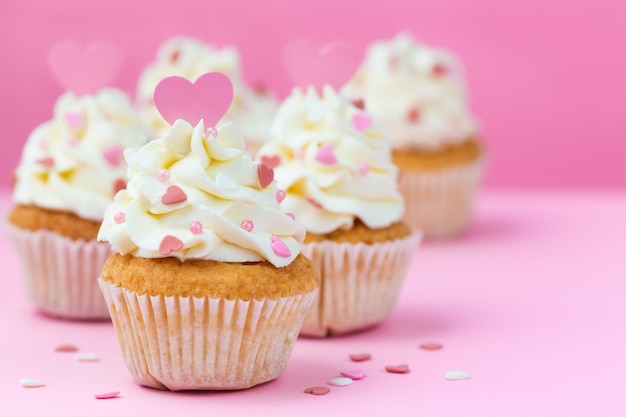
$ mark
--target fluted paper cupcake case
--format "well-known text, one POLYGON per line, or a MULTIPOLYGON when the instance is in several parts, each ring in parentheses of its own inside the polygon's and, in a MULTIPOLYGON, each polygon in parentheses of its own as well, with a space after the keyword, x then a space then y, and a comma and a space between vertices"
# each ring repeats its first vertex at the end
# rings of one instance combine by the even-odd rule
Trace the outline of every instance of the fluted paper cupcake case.
POLYGON ((417 230, 407 237, 386 242, 371 244, 359 243, 355 244, 326 241, 306 243, 303 247, 303 254, 310 258, 321 279, 319 294, 305 319, 299 334, 311 337, 323 337, 351 333, 371 328, 384 321, 391 313, 395 305, 408 268, 422 237, 422 233, 417 230))
POLYGON ((483 156, 471 163, 434 171, 402 170, 399 188, 405 199, 405 209, 404 222, 423 231, 426 237, 447 237, 460 233, 468 227, 473 213, 474 203, 485 164, 485 157, 483 156))
POLYGON ((36 307, 46 314, 62 318, 80 320, 109 320, 109 315, 107 307, 97 282, 103 265, 111 253, 110 244, 96 241, 73 240, 51 231, 45 230, 32 231, 16 227, 6 220, 3 223, 5 234, 15 249, 19 260, 26 292, 36 307))
POLYGON ((274 299, 250 300, 202 297, 158 296, 137 293, 100 279, 100 285, 108 305, 128 370, 140 385, 167 390, 228 390, 243 389, 275 379, 284 371, 306 312, 317 294, 317 290, 308 293, 274 299))

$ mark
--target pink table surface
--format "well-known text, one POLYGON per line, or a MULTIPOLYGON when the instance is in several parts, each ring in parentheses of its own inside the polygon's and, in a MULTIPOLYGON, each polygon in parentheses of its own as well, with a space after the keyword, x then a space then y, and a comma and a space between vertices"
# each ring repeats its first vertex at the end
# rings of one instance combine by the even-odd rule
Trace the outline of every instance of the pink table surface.
MULTIPOLYGON (((298 339, 285 373, 277 380, 249 390, 237 392, 168 393, 136 386, 124 365, 111 323, 81 323, 52 320, 35 313, 23 294, 17 262, 4 237, 0 234, 0 252, 4 283, 0 296, 0 416, 62 415, 75 416, 212 415, 332 416, 336 415, 509 416, 623 416, 626 411, 626 302, 626 192, 571 192, 489 191, 482 194, 471 230, 460 238, 443 242, 425 242, 416 253, 395 311, 383 325, 367 333, 327 340, 298 339), (368 377, 319 397, 302 393, 304 388, 323 384, 342 370, 363 368, 368 377), (90 363, 76 361, 72 354, 54 352, 54 346, 66 342, 77 345, 82 351, 98 353, 101 361, 90 363), (449 381, 442 378, 446 370, 465 370, 473 376, 469 380, 449 381), (92 394, 103 389, 121 390, 120 398, 96 401, 92 394), (25 377, 44 379, 46 387, 26 389, 17 382, 25 377), (386 374, 385 365, 407 363, 412 370, 407 374, 386 374), (348 353, 371 352, 372 360, 358 364, 349 361, 348 353), (420 342, 442 342, 444 349, 432 353, 418 348, 420 342)), ((11 201, 5 191, 0 194, 0 208, 5 213, 11 201)))

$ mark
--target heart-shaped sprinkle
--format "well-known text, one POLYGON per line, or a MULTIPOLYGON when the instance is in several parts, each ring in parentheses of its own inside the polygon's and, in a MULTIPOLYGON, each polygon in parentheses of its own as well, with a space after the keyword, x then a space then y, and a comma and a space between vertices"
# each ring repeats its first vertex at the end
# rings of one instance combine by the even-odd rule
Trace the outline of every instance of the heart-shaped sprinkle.
POLYGON ((283 189, 278 189, 276 192, 276 199, 279 204, 285 199, 286 195, 285 191, 281 190, 283 189))
POLYGON ((122 63, 121 53, 113 44, 102 42, 96 42, 84 48, 74 41, 64 41, 56 44, 50 51, 48 58, 48 63, 55 78, 64 89, 72 91, 77 94, 93 94, 99 89, 110 84, 117 75, 122 63))
POLYGON ((356 49, 347 44, 336 43, 330 44, 320 49, 316 49, 311 43, 300 41, 296 41, 287 45, 284 50, 283 59, 288 76, 294 85, 303 88, 310 86, 320 90, 327 83, 336 90, 340 89, 353 75, 361 59, 356 49))
POLYGON ((74 356, 75 360, 79 361, 80 362, 94 362, 99 361, 99 357, 96 353, 88 352, 84 352, 82 353, 78 353, 74 356))
POLYGON ((464 371, 458 370, 453 370, 445 372, 444 377, 445 379, 450 380, 461 380, 470 379, 471 377, 469 373, 464 371))
POLYGON ((361 175, 366 175, 369 171, 369 164, 366 162, 359 162, 357 166, 358 173, 361 175))
POLYGON ((271 168, 274 168, 280 165, 280 156, 276 155, 271 156, 267 155, 263 155, 260 159, 260 162, 266 165, 271 168))
POLYGON ((358 131, 362 132, 364 131, 372 125, 372 119, 367 115, 363 113, 355 113, 352 117, 352 121, 353 125, 358 131))
POLYGON ((200 120, 204 120, 204 125, 207 129, 216 125, 230 107, 233 97, 233 87, 229 78, 221 72, 210 72, 202 75, 193 83, 182 77, 174 76, 165 78, 159 82, 154 91, 154 103, 163 118, 172 125, 177 119, 183 119, 194 126, 198 124, 200 120))
POLYGON ((172 185, 167 188, 166 193, 162 195, 161 199, 161 203, 165 205, 172 205, 177 204, 183 202, 187 200, 187 196, 183 190, 179 187, 175 185, 172 185))
POLYGON ((252 220, 243 220, 240 225, 240 227, 248 232, 251 232, 254 228, 254 224, 252 220))
POLYGON ((291 252, 287 246, 280 238, 276 236, 272 236, 271 239, 271 247, 274 253, 278 256, 283 257, 287 257, 291 256, 291 252))
POLYGON ((110 165, 115 166, 119 166, 121 159, 122 151, 123 151, 122 147, 118 145, 114 145, 105 149, 103 152, 103 157, 108 161, 110 165))
POLYGON ((55 347, 55 351, 58 352, 77 352, 79 348, 71 344, 60 344, 55 347))
POLYGON ((334 146, 329 143, 324 143, 318 150, 315 156, 315 160, 323 164, 328 165, 334 165, 337 163, 337 159, 334 154, 334 146))
POLYGON ((118 224, 124 223, 125 221, 125 213, 120 211, 119 211, 115 213, 113 218, 115 223, 118 224))
POLYGON ((416 108, 411 108, 408 113, 407 116, 407 120, 411 123, 416 123, 419 121, 420 117, 420 113, 418 109, 416 108))
POLYGON ((443 345, 439 343, 431 342, 427 343, 424 343, 419 345, 419 348, 424 350, 431 351, 439 350, 443 348, 443 345))
POLYGON ((401 364, 399 365, 393 365, 385 366, 385 370, 390 373, 408 373, 409 371, 409 366, 406 364, 401 364))
POLYGON ((432 73, 437 76, 442 76, 446 75, 449 71, 447 67, 441 63, 436 63, 432 68, 432 73))
POLYGON ((123 190, 125 190, 127 185, 126 181, 123 179, 118 179, 114 182, 113 187, 113 189, 115 194, 120 191, 123 190))
POLYGON ((110 399, 119 396, 120 392, 121 391, 115 390, 103 390, 94 394, 95 399, 110 399))
POLYGON ((21 378, 19 381, 20 385, 21 385, 26 388, 32 388, 41 387, 45 386, 45 385, 44 381, 38 379, 28 378, 21 378))
POLYGON ((323 208, 322 204, 313 198, 311 197, 305 197, 305 200, 310 204, 318 208, 319 209, 323 209, 323 208))
POLYGON ((314 386, 316 387, 311 387, 304 390, 304 393, 315 395, 324 395, 328 394, 331 390, 327 387, 321 386, 314 386))
POLYGON ((357 99, 352 101, 352 105, 361 110, 364 110, 365 108, 365 104, 363 99, 357 99))
POLYGON ((362 379, 366 376, 365 371, 361 370, 347 370, 345 371, 341 371, 340 374, 341 376, 349 378, 353 380, 358 380, 362 379))
POLYGON ((368 353, 358 353, 356 354, 350 354, 349 357, 352 361, 356 362, 360 362, 370 360, 372 356, 368 353))
POLYGON ((51 157, 44 157, 46 158, 41 158, 36 160, 37 163, 48 169, 52 168, 54 165, 54 159, 51 157))
POLYGON ((201 234, 203 230, 203 225, 199 221, 195 221, 191 223, 189 227, 190 232, 195 235, 201 234))
POLYGON ((346 377, 337 377, 327 381, 327 384, 334 386, 336 386, 341 387, 349 385, 353 383, 353 379, 346 377))
POLYGON ((171 235, 166 235, 162 240, 159 247, 159 253, 164 256, 168 255, 172 252, 182 249, 183 245, 182 241, 176 237, 171 235))
POLYGON ((260 163, 258 166, 258 175, 260 184, 262 188, 265 188, 271 184, 274 178, 274 173, 273 169, 264 163, 260 163))
POLYGON ((304 150, 300 147, 298 147, 293 150, 293 154, 294 158, 299 159, 303 159, 304 157, 304 150))
POLYGON ((287 212, 284 214, 291 219, 294 220, 295 220, 295 217, 293 213, 287 212))
POLYGON ((170 171, 166 169, 161 169, 158 174, 158 180, 161 182, 166 182, 170 179, 171 175, 170 171))
POLYGON ((82 113, 74 112, 68 112, 63 115, 65 116, 64 117, 65 121, 70 128, 70 129, 74 130, 78 130, 81 126, 83 122, 84 118, 82 113))

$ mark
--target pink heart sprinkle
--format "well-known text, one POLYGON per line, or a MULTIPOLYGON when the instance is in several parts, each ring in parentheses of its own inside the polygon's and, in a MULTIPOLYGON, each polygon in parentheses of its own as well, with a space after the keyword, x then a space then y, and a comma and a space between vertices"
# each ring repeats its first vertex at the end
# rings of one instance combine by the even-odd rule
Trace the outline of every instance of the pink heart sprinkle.
POLYGON ((420 113, 418 109, 416 108, 411 108, 408 113, 407 116, 407 120, 411 123, 416 123, 419 121, 420 117, 420 113))
POLYGON ((180 250, 183 246, 183 242, 175 236, 170 235, 166 235, 162 240, 159 247, 159 253, 164 256, 169 254, 174 251, 180 250))
POLYGON ((315 160, 323 164, 328 165, 334 165, 337 163, 337 159, 334 154, 334 146, 329 143, 324 143, 318 150, 315 156, 315 160))
POLYGON ((276 155, 270 156, 265 155, 260 158, 260 162, 266 165, 271 168, 274 168, 280 165, 280 156, 276 155))
POLYGON ((408 373, 409 371, 409 366, 406 364, 402 364, 400 365, 390 365, 385 367, 385 370, 390 373, 408 373))
POLYGON ((358 380, 362 379, 366 376, 365 371, 361 370, 348 370, 346 371, 341 371, 340 374, 341 376, 350 378, 354 380, 358 380))
POLYGON ((82 113, 72 112, 67 112, 69 113, 65 113, 64 118, 70 129, 75 130, 79 129, 81 126, 83 122, 83 117, 82 113))
POLYGON ((282 189, 278 189, 276 192, 276 199, 279 204, 283 202, 286 196, 286 194, 282 189))
POLYGON ((293 213, 287 212, 284 214, 291 219, 294 220, 295 220, 295 217, 293 213))
POLYGON ((122 151, 122 147, 118 145, 113 146, 109 147, 103 151, 103 157, 113 166, 119 166, 121 159, 122 151))
POLYGON ((437 76, 443 76, 447 74, 448 72, 448 68, 444 65, 442 63, 438 63, 434 65, 432 69, 433 74, 437 76))
POLYGON ((352 117, 352 121, 353 125, 358 131, 362 132, 364 131, 372 125, 372 119, 367 115, 363 113, 355 113, 352 117))
POLYGON ((113 185, 114 193, 116 193, 122 190, 126 189, 127 184, 125 180, 123 179, 117 179, 114 183, 113 185))
POLYGON ((264 163, 260 163, 258 166, 258 175, 261 187, 265 188, 271 184, 274 178, 274 173, 273 169, 264 163))
POLYGON ((197 221, 195 221, 191 223, 189 227, 190 232, 195 235, 201 234, 203 230, 203 224, 197 221))
POLYGON ((419 348, 424 350, 431 351, 439 350, 443 348, 443 345, 439 343, 434 342, 430 342, 428 343, 424 343, 419 345, 419 348))
POLYGON ((356 362, 360 362, 370 360, 372 356, 370 353, 357 353, 355 354, 350 354, 349 357, 352 361, 356 362))
POLYGON ((360 162, 357 167, 359 175, 366 175, 369 171, 369 164, 366 162, 360 162))
POLYGON ((361 110, 364 110, 365 108, 365 104, 363 99, 357 99, 353 101, 352 100, 352 105, 361 110))
POLYGON ((54 159, 50 157, 46 157, 44 158, 43 158, 36 160, 37 163, 49 169, 53 167, 54 165, 54 159))
POLYGON ((274 253, 278 256, 283 257, 287 257, 291 256, 291 253, 289 249, 286 245, 280 238, 276 236, 272 236, 271 239, 271 247, 274 253))
POLYGON ((179 187, 175 185, 172 185, 167 188, 166 193, 162 195, 161 200, 162 204, 167 205, 172 205, 180 203, 186 201, 187 197, 184 191, 179 187))
POLYGON ((305 197, 305 200, 311 204, 312 205, 320 209, 324 209, 323 208, 322 204, 313 198, 311 197, 305 197))
POLYGON ((165 78, 159 82, 154 91, 154 103, 162 117, 172 125, 176 120, 182 119, 195 126, 203 119, 206 128, 215 127, 231 105, 233 98, 233 87, 231 81, 225 74, 218 72, 210 72, 202 75, 193 83, 182 77, 174 76, 165 78))
POLYGON ((120 224, 125 222, 125 213, 120 211, 115 213, 114 218, 113 218, 116 224, 120 224))
POLYGON ((251 232, 254 228, 254 224, 252 220, 243 220, 240 225, 240 227, 248 232, 251 232))
POLYGON ((93 394, 96 399, 109 399, 117 397, 120 393, 120 391, 115 390, 113 391, 101 391, 97 393, 93 394))
POLYGON ((55 347, 55 351, 58 352, 77 352, 79 348, 71 344, 69 344, 65 343, 67 344, 62 344, 55 347))
POLYGON ((315 395, 324 395, 328 394, 331 390, 327 387, 321 386, 314 386, 316 387, 305 388, 304 393, 315 395))

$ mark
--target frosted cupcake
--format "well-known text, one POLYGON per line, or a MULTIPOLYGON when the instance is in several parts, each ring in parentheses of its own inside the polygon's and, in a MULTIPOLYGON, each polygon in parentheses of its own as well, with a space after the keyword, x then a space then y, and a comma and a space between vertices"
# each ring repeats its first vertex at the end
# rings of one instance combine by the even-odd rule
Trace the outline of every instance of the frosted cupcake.
POLYGON ((262 89, 255 90, 248 87, 243 80, 239 55, 234 47, 215 48, 193 38, 175 37, 162 44, 157 53, 156 59, 145 68, 139 78, 137 89, 137 101, 144 120, 153 132, 154 136, 161 136, 166 133, 170 126, 159 113, 154 105, 152 96, 156 85, 162 79, 169 76, 181 76, 193 82, 202 74, 213 71, 222 72, 230 78, 234 88, 233 104, 228 111, 226 118, 236 123, 242 131, 245 138, 248 151, 253 154, 267 139, 269 124, 276 110, 278 103, 269 91, 262 89))
POLYGON ((280 108, 270 130, 274 138, 260 149, 258 159, 274 168, 279 187, 286 193, 282 205, 307 231, 303 253, 311 258, 322 279, 320 294, 306 318, 301 330, 302 335, 319 337, 349 333, 372 327, 384 321, 393 309, 407 269, 421 237, 419 232, 411 230, 401 219, 403 212, 403 199, 396 186, 398 171, 391 161, 389 141, 368 115, 338 94, 329 86, 325 86, 320 94, 313 87, 303 91, 296 87, 280 108))
POLYGON ((128 187, 116 195, 114 203, 107 209, 98 239, 110 242, 114 252, 103 268, 100 281, 129 371, 140 385, 169 390, 224 390, 243 389, 277 378, 284 370, 305 315, 317 294, 319 279, 309 260, 300 254, 305 230, 282 211, 272 169, 256 162, 246 153, 243 135, 232 123, 223 120, 218 126, 206 129, 203 119, 195 125, 179 118, 162 138, 154 140, 137 151, 125 153, 129 168, 128 187))
POLYGON ((6 234, 15 247, 21 266, 26 289, 35 306, 49 315, 73 319, 104 319, 109 317, 106 305, 98 287, 97 280, 101 267, 111 252, 107 244, 95 241, 106 208, 117 191, 125 187, 126 165, 121 155, 126 147, 138 146, 143 133, 138 115, 134 111, 130 98, 119 90, 106 88, 93 95, 87 94, 78 96, 71 92, 63 94, 55 104, 53 119, 37 127, 30 135, 25 145, 19 165, 16 170, 13 197, 15 204, 4 225, 6 234))
POLYGON ((470 221, 475 198, 484 166, 485 151, 479 135, 476 121, 468 109, 466 93, 459 63, 447 52, 417 43, 408 34, 402 33, 391 40, 375 42, 368 49, 365 60, 352 79, 342 89, 342 93, 373 116, 389 131, 393 150, 393 161, 401 169, 400 189, 406 200, 405 222, 422 229, 426 236, 442 237, 456 234, 466 229, 470 221))

